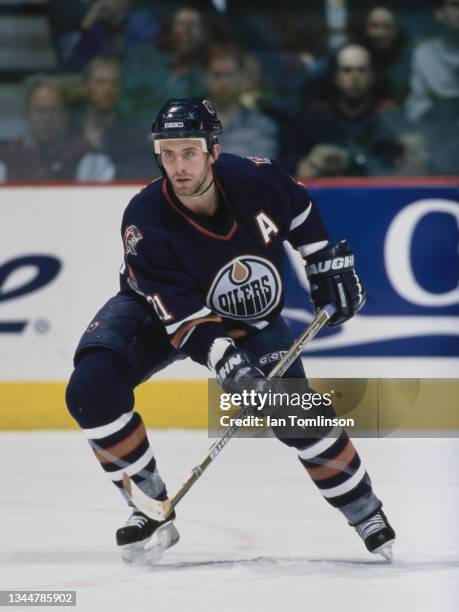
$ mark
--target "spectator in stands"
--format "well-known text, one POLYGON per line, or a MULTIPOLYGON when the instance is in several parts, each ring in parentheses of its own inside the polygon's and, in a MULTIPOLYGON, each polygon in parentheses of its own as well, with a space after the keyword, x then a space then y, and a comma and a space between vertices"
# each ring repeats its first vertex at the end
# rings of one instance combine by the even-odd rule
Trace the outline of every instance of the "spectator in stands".
POLYGON ((310 151, 309 155, 301 160, 297 168, 296 177, 300 179, 306 179, 326 177, 336 177, 346 175, 349 163, 349 156, 346 150, 341 147, 331 144, 318 144, 310 151))
POLYGON ((411 177, 428 175, 433 173, 433 169, 429 157, 428 147, 426 139, 422 133, 414 129, 406 129, 397 135, 396 141, 396 145, 399 149, 394 158, 394 169, 392 173, 395 176, 411 176, 411 177))
POLYGON ((39 78, 31 85, 27 98, 27 128, 22 138, 3 145, 0 150, 0 175, 3 181, 42 181, 65 180, 92 181, 108 181, 114 177, 114 167, 107 157, 94 151, 92 147, 82 138, 69 134, 67 116, 62 94, 56 84, 44 78, 39 78))
POLYGON ((406 101, 406 114, 409 119, 416 121, 431 109, 437 100, 444 100, 459 104, 459 0, 438 0, 437 7, 434 13, 435 18, 441 29, 440 35, 433 39, 422 43, 414 50, 410 83, 410 93, 406 101))
POLYGON ((432 167, 433 173, 441 175, 459 175, 459 102, 454 99, 446 99, 444 100, 436 100, 429 111, 424 114, 418 123, 419 130, 421 131, 427 143, 429 153, 429 157, 432 167))
POLYGON ((383 104, 375 102, 372 96, 374 78, 369 51, 363 47, 355 44, 347 44, 339 50, 336 56, 335 76, 336 96, 331 102, 325 105, 313 107, 305 112, 304 116, 292 122, 290 142, 286 143, 295 159, 290 159, 290 170, 296 172, 299 161, 316 145, 321 143, 334 144, 345 149, 349 155, 348 175, 369 175, 380 172, 392 164, 394 137, 381 117, 383 104))
POLYGON ((224 127, 220 141, 226 152, 242 156, 256 156, 276 158, 278 153, 278 132, 274 121, 265 115, 254 106, 249 107, 241 103, 241 96, 244 90, 245 74, 245 59, 242 53, 234 48, 219 48, 210 54, 207 65, 206 82, 209 93, 209 98, 213 103, 224 127))
POLYGON ((361 37, 362 44, 370 51, 372 66, 377 78, 377 89, 381 96, 388 98, 398 103, 402 102, 408 92, 408 78, 410 69, 411 53, 411 46, 407 35, 402 31, 392 10, 384 6, 375 6, 368 13, 365 20, 364 31, 361 37))
POLYGON ((159 41, 157 46, 150 44, 139 45, 128 54, 124 67, 124 93, 121 101, 122 109, 128 114, 141 119, 151 119, 167 98, 202 96, 204 88, 204 66, 207 43, 201 15, 196 9, 184 7, 174 13, 171 24, 159 41))
POLYGON ((136 10, 131 7, 131 0, 91 0, 78 30, 68 32, 61 37, 59 44, 60 55, 62 64, 67 68, 81 70, 94 57, 104 54, 111 54, 123 58, 126 52, 141 43, 150 43, 154 41, 159 31, 159 23, 154 14, 149 10, 136 10))
POLYGON ((159 170, 153 160, 149 138, 149 131, 148 127, 138 123, 134 120, 123 117, 117 109, 117 104, 121 94, 122 80, 122 68, 120 63, 116 58, 102 56, 92 60, 86 68, 83 86, 84 103, 79 105, 74 109, 72 125, 77 134, 81 134, 90 144, 94 150, 104 153, 109 157, 115 166, 115 179, 143 179, 152 178, 159 175, 159 170))
POLYGON ((316 93, 316 84, 322 85, 321 80, 326 77, 328 66, 326 31, 322 15, 311 9, 306 22, 296 14, 279 14, 275 20, 273 17, 270 30, 277 33, 277 44, 275 48, 256 52, 255 56, 262 70, 263 82, 262 102, 264 110, 281 122, 289 119, 300 111, 303 99, 308 99, 316 93))

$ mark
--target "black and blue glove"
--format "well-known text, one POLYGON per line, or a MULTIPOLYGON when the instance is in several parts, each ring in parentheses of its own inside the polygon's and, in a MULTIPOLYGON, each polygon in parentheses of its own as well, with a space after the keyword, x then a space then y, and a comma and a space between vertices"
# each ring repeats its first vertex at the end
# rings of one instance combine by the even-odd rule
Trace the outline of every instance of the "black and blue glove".
POLYGON ((330 319, 327 325, 332 326, 340 325, 349 319, 364 306, 366 295, 365 288, 354 267, 354 254, 349 250, 346 239, 333 245, 329 245, 307 257, 306 274, 310 284, 310 298, 316 312, 328 304, 334 304, 336 312, 330 319))
MULTIPOLYGON (((215 369, 218 381, 224 392, 233 394, 236 393, 240 394, 245 391, 251 394, 252 391, 257 394, 280 393, 286 392, 281 378, 267 379, 263 371, 254 365, 249 355, 246 351, 233 348, 228 348, 223 357, 217 364, 215 369)), ((269 403, 264 403, 261 415, 268 415, 273 416, 278 407, 269 403)), ((251 408, 254 411, 259 409, 257 400, 255 398, 251 408)))
POLYGON ((265 389, 267 381, 262 370, 253 365, 248 353, 246 351, 229 348, 224 355, 216 365, 215 370, 218 382, 224 391, 230 393, 240 392, 244 390, 253 390, 261 392, 265 389))

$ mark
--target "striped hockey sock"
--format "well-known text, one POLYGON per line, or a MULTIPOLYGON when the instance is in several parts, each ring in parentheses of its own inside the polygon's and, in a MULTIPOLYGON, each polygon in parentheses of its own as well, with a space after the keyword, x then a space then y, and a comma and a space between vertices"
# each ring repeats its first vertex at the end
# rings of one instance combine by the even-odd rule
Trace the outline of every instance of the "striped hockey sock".
POLYGON ((316 441, 299 451, 298 455, 301 462, 327 502, 342 512, 351 525, 356 524, 379 509, 382 504, 373 492, 370 478, 367 473, 364 465, 352 442, 345 431, 339 427, 335 427, 326 437, 316 441))
POLYGON ((144 423, 140 415, 135 412, 127 412, 114 421, 102 426, 83 430, 87 437, 96 457, 104 470, 116 486, 124 493, 122 486, 122 476, 125 471, 146 494, 157 499, 166 499, 166 487, 159 474, 156 466, 156 462, 149 444, 144 423))

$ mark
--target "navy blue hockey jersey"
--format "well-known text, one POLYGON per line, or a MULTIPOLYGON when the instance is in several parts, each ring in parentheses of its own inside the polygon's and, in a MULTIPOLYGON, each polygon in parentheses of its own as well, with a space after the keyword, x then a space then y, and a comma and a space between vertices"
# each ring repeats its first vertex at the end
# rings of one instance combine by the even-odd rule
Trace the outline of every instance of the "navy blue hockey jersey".
POLYGON ((160 179, 150 184, 132 199, 124 213, 122 230, 125 252, 125 265, 122 272, 121 288, 142 295, 150 304, 163 324, 172 344, 200 363, 207 364, 211 344, 218 338, 235 337, 250 328, 262 329, 283 307, 284 240, 288 240, 304 257, 327 244, 328 236, 316 207, 305 188, 270 160, 261 158, 246 159, 223 153, 212 166, 219 197, 218 213, 211 218, 196 215, 181 204, 168 181, 160 179))

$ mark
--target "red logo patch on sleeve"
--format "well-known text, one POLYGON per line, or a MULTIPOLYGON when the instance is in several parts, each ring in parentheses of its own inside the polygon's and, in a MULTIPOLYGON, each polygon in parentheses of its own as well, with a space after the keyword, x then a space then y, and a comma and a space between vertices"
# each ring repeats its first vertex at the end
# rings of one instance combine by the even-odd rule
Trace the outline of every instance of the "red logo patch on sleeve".
POLYGON ((125 230, 124 237, 124 243, 125 251, 126 255, 137 255, 136 246, 141 239, 142 241, 143 235, 140 231, 135 225, 131 225, 125 230))

